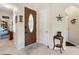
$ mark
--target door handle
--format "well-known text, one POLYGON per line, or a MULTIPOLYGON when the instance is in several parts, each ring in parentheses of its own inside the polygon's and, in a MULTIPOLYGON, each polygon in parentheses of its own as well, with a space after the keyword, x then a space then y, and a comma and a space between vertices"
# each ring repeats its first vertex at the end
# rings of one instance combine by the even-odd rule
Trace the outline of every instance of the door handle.
POLYGON ((25 26, 25 30, 27 27, 28 26, 25 26))

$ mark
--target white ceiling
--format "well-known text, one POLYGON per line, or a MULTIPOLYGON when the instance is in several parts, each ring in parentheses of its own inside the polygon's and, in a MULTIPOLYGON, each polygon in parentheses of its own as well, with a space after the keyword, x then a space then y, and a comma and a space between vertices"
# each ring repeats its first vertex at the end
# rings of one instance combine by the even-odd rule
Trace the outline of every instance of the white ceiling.
POLYGON ((8 13, 12 13, 13 11, 11 9, 4 7, 1 3, 0 6, 0 11, 3 11, 8 13))
MULTIPOLYGON (((54 3, 11 3, 8 5, 12 5, 17 7, 18 9, 18 6, 26 6, 24 5, 28 6, 26 5, 32 5, 36 7, 38 9, 42 9, 46 8, 50 6, 53 6, 54 3)), ((10 13, 12 12, 12 10, 8 8, 6 8, 0 4, 0 10, 10 13)), ((69 4, 74 5, 78 7, 79 7, 79 4, 77 3, 72 3, 74 4, 70 3, 63 3, 62 6, 63 4, 68 5, 69 4)), ((57 2, 57 4, 58 4, 58 3, 57 2)), ((61 4, 61 3, 60 2, 60 4, 61 4)))

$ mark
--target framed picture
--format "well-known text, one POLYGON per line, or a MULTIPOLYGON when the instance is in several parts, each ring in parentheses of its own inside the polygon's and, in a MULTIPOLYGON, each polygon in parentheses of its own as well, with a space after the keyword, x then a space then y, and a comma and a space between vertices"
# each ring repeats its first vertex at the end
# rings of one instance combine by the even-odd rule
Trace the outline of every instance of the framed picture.
POLYGON ((8 16, 2 16, 2 18, 7 19, 11 18, 8 16))
POLYGON ((21 15, 19 15, 19 22, 23 22, 23 16, 21 15))

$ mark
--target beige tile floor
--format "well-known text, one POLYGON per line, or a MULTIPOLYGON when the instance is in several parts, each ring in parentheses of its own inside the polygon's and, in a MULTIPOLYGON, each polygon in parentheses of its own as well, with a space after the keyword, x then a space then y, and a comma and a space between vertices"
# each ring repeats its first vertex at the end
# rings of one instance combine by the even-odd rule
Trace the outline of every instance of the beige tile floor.
POLYGON ((8 39, 9 38, 6 39, 0 39, 0 54, 7 54, 8 53, 9 54, 11 52, 7 52, 13 48, 13 41, 8 39))
POLYGON ((66 48, 63 52, 62 54, 61 54, 59 50, 53 50, 48 48, 44 45, 37 43, 30 45, 22 49, 18 50, 17 49, 13 47, 13 41, 11 41, 7 39, 2 39, 4 40, 0 40, 0 55, 10 54, 14 55, 79 55, 79 48, 77 47, 70 47, 72 46, 66 47, 66 48))

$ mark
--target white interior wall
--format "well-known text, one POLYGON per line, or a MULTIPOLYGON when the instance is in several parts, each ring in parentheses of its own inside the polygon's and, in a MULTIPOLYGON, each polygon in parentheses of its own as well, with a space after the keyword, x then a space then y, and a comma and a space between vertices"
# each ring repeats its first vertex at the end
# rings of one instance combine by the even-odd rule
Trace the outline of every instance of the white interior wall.
POLYGON ((19 22, 19 15, 25 16, 24 15, 24 8, 23 7, 25 6, 20 5, 22 6, 18 6, 17 8, 17 12, 18 20, 16 24, 16 46, 19 50, 20 49, 25 47, 25 39, 24 30, 25 32, 24 27, 24 16, 23 18, 23 22, 19 22))

